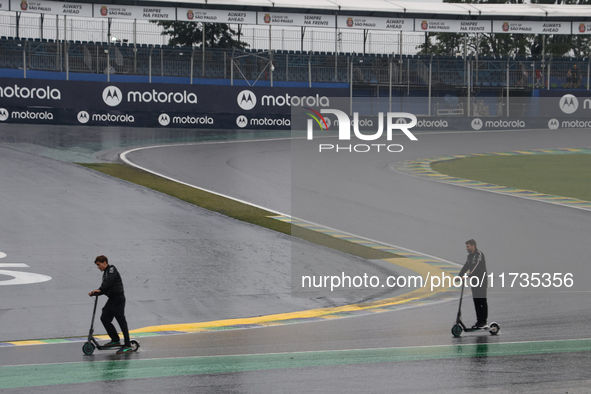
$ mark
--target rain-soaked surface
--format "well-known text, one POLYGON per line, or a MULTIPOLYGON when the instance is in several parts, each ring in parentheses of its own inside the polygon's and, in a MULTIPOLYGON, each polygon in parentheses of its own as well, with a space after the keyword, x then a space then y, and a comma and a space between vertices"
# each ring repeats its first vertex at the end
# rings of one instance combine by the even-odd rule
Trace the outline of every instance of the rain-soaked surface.
MULTIPOLYGON (((459 262, 463 261, 465 239, 475 238, 486 255, 490 270, 498 272, 577 272, 573 289, 490 288, 489 292, 490 317, 501 325, 500 334, 466 333, 456 339, 449 333, 457 312, 456 301, 358 317, 262 328, 140 338, 141 350, 127 357, 99 351, 84 357, 80 343, 0 347, 0 386, 11 392, 223 392, 475 392, 587 392, 591 382, 588 290, 587 245, 591 235, 590 212, 425 181, 389 170, 390 161, 439 155, 544 148, 591 146, 588 130, 424 135, 403 154, 366 163, 346 160, 337 163, 341 173, 331 173, 331 161, 297 163, 308 177, 293 176, 282 152, 298 153, 297 146, 282 141, 239 144, 193 145, 139 151, 129 159, 188 183, 282 211, 292 208, 287 201, 296 197, 300 216, 340 230, 459 262), (258 179, 250 191, 243 177, 258 179), (287 194, 285 177, 292 180, 287 194)), ((84 294, 97 286, 101 275, 92 264, 93 256, 104 253, 123 271, 128 295, 128 320, 136 326, 189 322, 268 313, 330 304, 326 301, 289 298, 290 240, 286 237, 229 219, 68 163, 116 159, 118 152, 137 146, 214 139, 199 133, 71 127, 3 127, 0 140, 2 218, 0 251, 6 254, 0 263, 27 264, 18 270, 52 276, 50 281, 28 285, 0 286, 0 340, 31 339, 84 334, 89 324, 92 303, 84 294)), ((316 259, 319 264, 365 264, 359 259, 311 246, 302 260, 316 259)), ((464 321, 472 323, 473 309, 467 297, 463 310, 464 321)), ((262 135, 234 134, 247 139, 262 135)))

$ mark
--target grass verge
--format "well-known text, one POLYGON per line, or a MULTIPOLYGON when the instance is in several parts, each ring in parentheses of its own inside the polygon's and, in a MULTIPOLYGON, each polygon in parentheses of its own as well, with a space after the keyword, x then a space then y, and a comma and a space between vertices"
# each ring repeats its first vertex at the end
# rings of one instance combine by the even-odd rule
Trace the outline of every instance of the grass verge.
POLYGON ((210 193, 171 181, 127 165, 115 163, 106 163, 94 164, 79 163, 79 165, 89 168, 110 176, 149 188, 203 208, 228 216, 241 221, 253 224, 296 237, 312 243, 330 248, 366 259, 379 259, 401 257, 396 255, 346 241, 324 234, 270 218, 274 213, 210 193))
POLYGON ((574 198, 591 202, 591 154, 569 154, 555 155, 549 154, 547 155, 517 156, 478 156, 431 163, 431 168, 438 172, 455 177, 485 182, 514 188, 534 191, 547 194, 574 198))

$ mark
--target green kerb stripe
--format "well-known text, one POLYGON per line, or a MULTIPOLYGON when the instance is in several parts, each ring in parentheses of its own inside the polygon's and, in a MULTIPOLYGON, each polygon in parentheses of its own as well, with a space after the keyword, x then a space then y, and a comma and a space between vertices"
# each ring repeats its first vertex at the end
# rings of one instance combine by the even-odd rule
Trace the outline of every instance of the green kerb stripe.
POLYGON ((336 351, 318 351, 295 353, 265 354, 159 359, 144 359, 140 360, 126 359, 114 361, 88 362, 15 366, 0 366, 0 389, 120 380, 252 371, 305 367, 310 367, 427 360, 474 357, 507 356, 591 351, 591 339, 574 340, 458 345, 403 348, 369 349, 336 351))

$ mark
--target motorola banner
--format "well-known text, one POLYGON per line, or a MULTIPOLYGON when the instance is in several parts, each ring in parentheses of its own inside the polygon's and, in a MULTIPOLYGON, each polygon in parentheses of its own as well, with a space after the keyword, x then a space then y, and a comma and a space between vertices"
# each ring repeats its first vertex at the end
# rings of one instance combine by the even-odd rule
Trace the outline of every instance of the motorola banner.
POLYGON ((571 118, 571 120, 575 120, 587 118, 591 118, 591 92, 584 90, 580 91, 576 90, 557 90, 551 91, 544 90, 539 92, 540 96, 539 101, 540 114, 547 116, 571 118))
MULTIPOLYGON (((272 115, 258 114, 176 112, 156 111, 150 113, 135 111, 110 111, 86 109, 25 108, 10 106, 0 107, 0 123, 18 123, 99 126, 125 126, 159 128, 186 128, 210 130, 305 130, 305 124, 293 123, 291 115, 276 114, 272 115)), ((445 118, 441 117, 423 118, 419 117, 413 131, 422 132, 475 131, 541 129, 550 129, 591 128, 591 118, 576 119, 571 117, 505 118, 494 117, 470 118, 445 118)), ((370 134, 379 129, 380 121, 378 116, 370 116, 358 115, 358 127, 363 133, 370 134)), ((329 131, 339 129, 338 121, 327 115, 325 121, 329 131)), ((396 125, 406 124, 410 121, 402 117, 395 120, 396 125)))
POLYGON ((0 78, 0 107, 42 107, 60 109, 92 109, 96 111, 104 111, 124 113, 132 111, 147 112, 161 111, 170 113, 179 112, 207 114, 220 113, 236 113, 252 116, 263 114, 290 114, 292 107, 307 107, 312 106, 329 107, 330 103, 328 97, 349 96, 349 89, 335 88, 266 88, 200 85, 129 83, 114 83, 79 81, 64 81, 0 78))
MULTIPOLYGON (((472 118, 462 117, 417 117, 416 125, 413 125, 412 132, 419 132, 471 131, 504 131, 534 129, 561 129, 591 127, 591 119, 585 120, 577 120, 572 118, 558 117, 538 117, 534 118, 528 117, 476 117, 472 118)), ((368 135, 374 133, 380 129, 380 120, 378 116, 366 116, 358 114, 358 126, 359 130, 368 135)), ((331 115, 324 115, 324 121, 322 129, 325 130, 327 126, 329 131, 338 130, 339 124, 331 115)), ((296 119, 292 125, 292 130, 304 130, 306 118, 296 119)), ((404 124, 409 124, 411 121, 403 117, 399 117, 393 122, 397 125, 404 124)), ((386 123, 382 122, 382 127, 386 123)))
POLYGON ((282 115, 244 115, 232 113, 208 113, 155 111, 151 113, 135 111, 112 111, 85 109, 23 108, 8 106, 0 107, 0 124, 7 123, 47 124, 64 125, 103 126, 123 126, 161 128, 185 128, 209 130, 289 130, 291 125, 290 117, 282 115))

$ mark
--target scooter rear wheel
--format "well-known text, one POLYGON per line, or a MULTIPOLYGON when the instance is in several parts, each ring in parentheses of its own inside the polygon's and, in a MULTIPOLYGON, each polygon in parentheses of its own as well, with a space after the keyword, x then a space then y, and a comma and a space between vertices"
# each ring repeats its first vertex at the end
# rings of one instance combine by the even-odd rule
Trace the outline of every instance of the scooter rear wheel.
POLYGON ((82 350, 85 355, 92 355, 95 349, 95 345, 94 344, 90 342, 86 342, 83 346, 82 350))
POLYGON ((500 326, 496 323, 492 323, 490 326, 490 328, 489 332, 493 335, 497 335, 500 330, 500 326))
POLYGON ((135 352, 139 349, 140 345, 138 341, 134 340, 131 340, 130 343, 133 349, 133 352, 135 352))
POLYGON ((457 324, 453 326, 451 330, 453 336, 456 337, 460 337, 462 332, 463 331, 461 326, 457 324))

